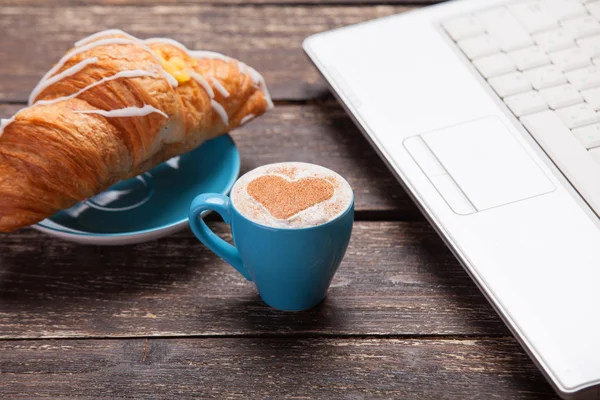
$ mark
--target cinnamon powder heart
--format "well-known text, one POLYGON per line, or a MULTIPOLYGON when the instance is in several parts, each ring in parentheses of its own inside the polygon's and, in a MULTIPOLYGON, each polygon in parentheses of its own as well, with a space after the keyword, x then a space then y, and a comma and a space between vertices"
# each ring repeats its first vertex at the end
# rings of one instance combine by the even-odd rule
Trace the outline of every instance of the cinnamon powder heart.
POLYGON ((265 207, 273 217, 280 219, 286 219, 317 204, 330 199, 334 194, 334 187, 330 182, 324 179, 312 177, 291 181, 275 175, 265 175, 255 179, 248 184, 247 189, 248 194, 265 207))

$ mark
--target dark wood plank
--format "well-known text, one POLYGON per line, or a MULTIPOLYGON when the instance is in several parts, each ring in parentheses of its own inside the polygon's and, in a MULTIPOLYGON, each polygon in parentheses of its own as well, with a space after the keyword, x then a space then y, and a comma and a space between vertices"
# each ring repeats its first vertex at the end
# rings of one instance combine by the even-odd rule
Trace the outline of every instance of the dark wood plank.
POLYGON ((0 342, 0 396, 4 398, 118 398, 319 399, 385 399, 398 398, 433 399, 542 399, 557 398, 536 368, 512 338, 468 340, 368 339, 171 339, 28 341, 0 342))
MULTIPOLYGON (((172 335, 254 335, 266 336, 381 335, 509 335, 508 331, 442 241, 427 223, 373 222, 356 222, 348 252, 325 301, 310 311, 295 313, 280 312, 270 309, 261 302, 253 286, 199 243, 189 231, 141 245, 122 247, 98 247, 70 244, 28 229, 16 233, 0 235, 0 338, 113 337, 172 335)), ((229 238, 229 229, 222 222, 212 222, 219 235, 229 238)))
POLYGON ((118 27, 140 37, 165 36, 179 40, 190 48, 215 50, 243 60, 263 73, 275 99, 297 100, 323 97, 329 95, 325 84, 301 50, 301 42, 310 34, 404 11, 410 8, 401 6, 356 7, 340 6, 316 7, 304 6, 271 6, 225 7, 205 5, 174 5, 150 7, 108 7, 104 6, 88 7, 48 7, 44 1, 44 6, 28 7, 0 7, 0 60, 0 101, 23 101, 42 75, 72 46, 73 42, 93 32, 105 29, 118 27))
MULTIPOLYGON (((268 163, 284 161, 301 161, 319 164, 334 170, 346 177, 354 189, 356 196, 356 208, 360 216, 383 215, 388 218, 421 219, 421 215, 412 201, 391 174, 345 113, 335 102, 325 104, 300 106, 279 106, 265 115, 233 133, 242 158, 242 173, 268 163)), ((0 118, 5 118, 12 115, 24 105, 0 105, 0 118)))

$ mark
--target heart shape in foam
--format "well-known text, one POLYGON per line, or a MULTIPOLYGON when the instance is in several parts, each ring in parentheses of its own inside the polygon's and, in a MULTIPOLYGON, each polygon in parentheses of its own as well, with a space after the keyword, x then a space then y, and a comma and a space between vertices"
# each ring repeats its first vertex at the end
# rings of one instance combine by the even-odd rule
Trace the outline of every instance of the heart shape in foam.
POLYGON ((274 175, 264 175, 255 179, 248 184, 247 189, 248 194, 268 210, 271 215, 278 219, 287 219, 294 215, 315 205, 328 200, 332 198, 334 194, 334 187, 328 180, 315 177, 309 177, 291 181, 280 176, 274 175))

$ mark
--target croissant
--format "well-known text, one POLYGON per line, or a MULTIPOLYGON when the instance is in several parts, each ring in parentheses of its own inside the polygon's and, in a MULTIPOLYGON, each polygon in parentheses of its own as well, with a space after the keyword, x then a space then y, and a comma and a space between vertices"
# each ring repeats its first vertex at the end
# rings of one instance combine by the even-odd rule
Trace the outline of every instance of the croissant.
POLYGON ((12 118, 0 120, 0 231, 9 232, 37 222, 105 190, 118 181, 134 177, 173 157, 192 150, 207 140, 229 131, 260 115, 273 106, 262 75, 245 64, 217 53, 202 51, 190 51, 176 41, 163 38, 141 40, 119 30, 109 30, 94 34, 78 42, 41 80, 29 96, 29 106, 19 111, 12 118))

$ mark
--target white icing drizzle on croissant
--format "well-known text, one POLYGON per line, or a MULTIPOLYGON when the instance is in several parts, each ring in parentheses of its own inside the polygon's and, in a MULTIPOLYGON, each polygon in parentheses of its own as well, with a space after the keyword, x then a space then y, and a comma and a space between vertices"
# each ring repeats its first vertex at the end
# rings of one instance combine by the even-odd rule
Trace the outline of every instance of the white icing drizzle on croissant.
POLYGON ((54 99, 48 100, 39 100, 34 103, 34 105, 47 105, 56 103, 62 101, 67 100, 78 97, 79 95, 92 88, 100 85, 105 82, 122 78, 150 77, 157 77, 158 74, 143 70, 125 70, 104 78, 91 84, 72 94, 67 96, 59 97, 54 99))
POLYGON ((78 110, 72 111, 76 113, 87 114, 97 114, 101 115, 105 117, 139 117, 148 115, 152 113, 158 113, 168 119, 168 115, 162 111, 152 106, 148 105, 144 105, 143 107, 134 107, 136 106, 122 108, 108 111, 99 109, 93 110, 78 110))
POLYGON ((249 121, 255 118, 255 115, 251 113, 247 115, 240 120, 240 125, 243 125, 249 121))
MULTIPOLYGON (((270 94, 267 88, 266 83, 262 75, 258 71, 242 62, 238 61, 238 68, 243 73, 251 76, 255 85, 263 92, 269 109, 274 107, 270 94)), ((217 59, 226 62, 235 61, 229 57, 219 53, 210 51, 188 51, 188 53, 192 58, 199 59, 217 59)))
POLYGON ((29 104, 31 105, 43 90, 66 77, 74 74, 82 70, 87 66, 98 61, 98 57, 92 57, 83 60, 69 68, 47 79, 40 81, 36 87, 32 91, 29 97, 29 104))
POLYGON ((255 83, 264 94, 268 107, 267 109, 270 109, 274 107, 274 103, 273 103, 265 81, 262 75, 257 71, 253 68, 243 64, 246 68, 246 72, 251 75, 255 83))
MULTIPOLYGON (((48 100, 40 100, 35 102, 34 105, 48 105, 75 98, 84 92, 105 82, 122 78, 149 77, 157 77, 156 73, 143 70, 126 70, 104 78, 87 86, 80 90, 70 95, 48 100)), ((5 127, 15 121, 16 113, 12 118, 6 119, 0 119, 0 138, 4 131, 5 127)), ((168 118, 168 117, 164 112, 157 110, 161 114, 168 118)))
MULTIPOLYGON (((38 87, 44 84, 44 82, 55 73, 70 59, 74 56, 89 50, 93 48, 107 45, 122 44, 136 44, 141 45, 142 48, 150 53, 160 65, 160 61, 154 52, 145 44, 141 41, 121 38, 110 38, 108 39, 103 39, 88 43, 76 48, 62 57, 57 64, 44 75, 38 84, 33 90, 29 98, 28 102, 30 106, 34 102, 36 98, 33 94, 38 93, 38 87)), ((177 87, 178 83, 174 77, 163 70, 165 77, 173 87, 177 87)), ((64 74, 63 78, 69 76, 64 74)), ((77 72, 77 71, 71 73, 71 75, 77 72)))
POLYGON ((194 71, 188 71, 188 73, 196 82, 202 86, 212 100, 214 97, 214 92, 212 88, 204 76, 194 71))
POLYGON ((15 121, 15 116, 12 117, 7 119, 0 119, 0 137, 3 135, 5 127, 15 121))
POLYGON ((230 94, 229 93, 226 89, 216 78, 212 77, 211 78, 211 82, 212 80, 213 84, 217 90, 218 91, 219 91, 222 96, 226 98, 229 97, 230 94))
POLYGON ((211 104, 213 108, 221 118, 223 123, 227 126, 229 126, 229 120, 228 115, 226 111, 222 105, 214 100, 211 100, 211 104))
MULTIPOLYGON (((145 42, 121 30, 117 29, 110 29, 104 31, 98 32, 78 41, 74 43, 75 48, 81 47, 86 45, 96 39, 105 36, 115 35, 119 35, 126 36, 131 41, 141 45, 144 49, 150 53, 156 61, 160 63, 161 61, 154 51, 149 47, 145 43, 145 42)), ((178 87, 178 82, 173 76, 163 69, 164 75, 165 77, 173 87, 178 87)))
POLYGON ((139 41, 139 39, 119 29, 107 29, 109 30, 100 31, 84 38, 74 43, 74 47, 79 47, 93 41, 98 38, 106 36, 115 35, 120 35, 135 41, 139 41))
MULTIPOLYGON (((137 44, 150 53, 162 68, 163 75, 173 87, 178 87, 178 81, 162 67, 161 61, 154 51, 146 43, 160 42, 172 45, 180 49, 194 59, 217 59, 227 62, 236 61, 226 56, 212 51, 190 51, 182 44, 172 39, 164 38, 153 38, 143 41, 118 29, 110 29, 98 32, 76 42, 74 50, 66 54, 45 74, 32 91, 28 100, 29 105, 47 105, 77 97, 82 93, 105 82, 121 78, 132 78, 148 76, 156 77, 157 75, 151 72, 142 70, 125 70, 108 77, 103 78, 70 95, 48 100, 35 101, 40 94, 49 86, 69 76, 76 74, 89 65, 98 62, 98 57, 87 58, 59 73, 54 75, 70 59, 74 56, 96 47, 107 45, 122 44, 137 44), (127 38, 119 37, 95 40, 109 35, 121 35, 127 38)), ((147 104, 142 107, 130 107, 114 110, 79 110, 73 112, 98 114, 108 117, 126 117, 145 116, 152 113, 159 113, 167 118, 168 114, 147 104)), ((211 106, 220 117, 225 125, 229 126, 229 118, 227 112, 221 104, 214 100, 215 93, 205 77, 195 71, 186 71, 192 79, 202 86, 211 99, 211 106)), ((243 63, 238 61, 238 67, 241 72, 251 76, 255 85, 263 91, 269 109, 274 106, 262 75, 252 68, 243 63)), ((215 87, 223 97, 228 97, 230 94, 226 89, 216 78, 212 77, 211 79, 215 87)), ((5 127, 15 121, 15 116, 8 119, 0 119, 0 138, 3 134, 5 127)), ((256 116, 250 113, 240 121, 242 125, 256 116)))

